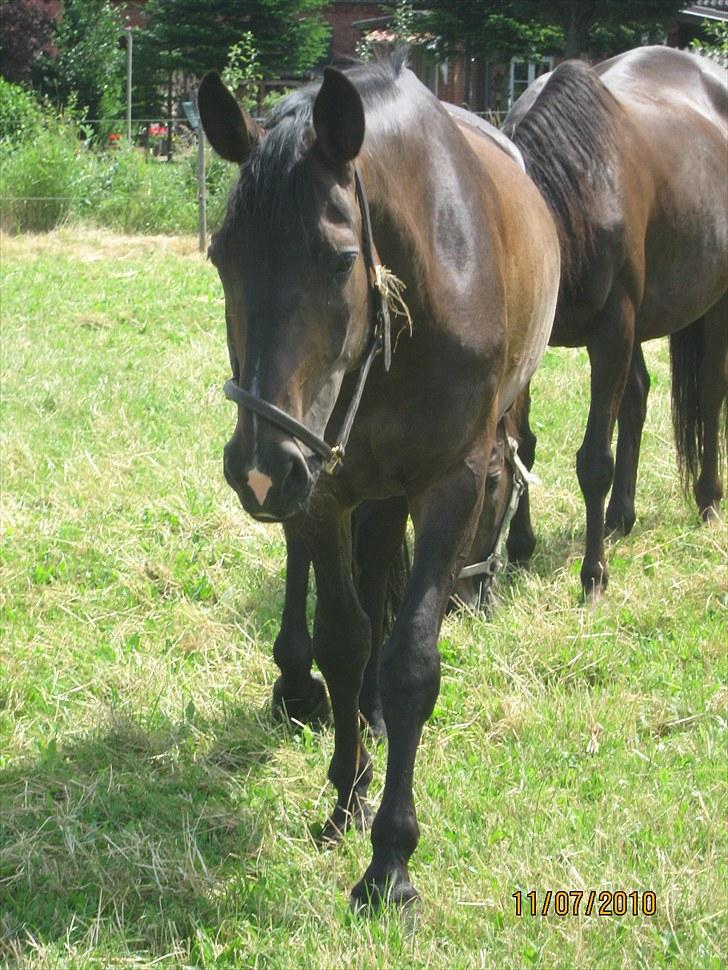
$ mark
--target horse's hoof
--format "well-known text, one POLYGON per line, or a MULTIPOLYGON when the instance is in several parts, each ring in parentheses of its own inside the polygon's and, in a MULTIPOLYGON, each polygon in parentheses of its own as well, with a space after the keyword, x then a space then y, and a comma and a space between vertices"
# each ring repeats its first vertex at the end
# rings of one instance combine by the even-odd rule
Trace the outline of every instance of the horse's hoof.
POLYGON ((599 562, 596 568, 589 568, 586 563, 582 565, 580 576, 582 588, 583 600, 587 605, 592 605, 598 602, 606 590, 608 583, 608 574, 606 566, 599 562))
POLYGON ((634 513, 628 514, 622 511, 614 510, 608 508, 605 518, 605 534, 611 538, 617 539, 628 535, 631 531, 636 520, 634 513))
POLYGON ((601 600, 605 591, 605 587, 595 583, 588 586, 582 586, 582 601, 585 606, 590 607, 596 606, 601 600))
POLYGON ((274 717, 278 720, 284 720, 302 723, 322 723, 328 720, 329 714, 329 704, 324 684, 319 678, 311 677, 304 689, 300 690, 294 695, 285 692, 283 677, 279 677, 275 682, 273 690, 272 706, 274 717))
POLYGON ((711 504, 700 511, 701 519, 703 523, 709 525, 713 523, 720 522, 721 518, 716 504, 711 504))
POLYGON ((373 915, 379 912, 385 907, 393 907, 409 911, 416 909, 419 902, 419 895, 406 876, 395 869, 387 878, 383 880, 365 876, 353 889, 350 895, 350 906, 353 912, 365 915, 373 915))
POLYGON ((356 797, 356 808, 346 809, 337 804, 332 814, 326 821, 316 839, 317 844, 323 849, 335 847, 343 838, 347 831, 353 828, 357 831, 363 832, 370 828, 373 818, 373 812, 366 799, 356 797))

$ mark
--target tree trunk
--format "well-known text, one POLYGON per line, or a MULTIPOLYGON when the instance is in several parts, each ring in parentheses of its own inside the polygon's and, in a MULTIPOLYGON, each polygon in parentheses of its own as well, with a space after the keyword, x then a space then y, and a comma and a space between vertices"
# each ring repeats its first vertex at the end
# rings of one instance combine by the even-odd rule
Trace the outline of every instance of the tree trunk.
POLYGON ((595 4, 586 0, 570 0, 568 20, 566 26, 566 39, 565 54, 566 58, 577 58, 587 50, 588 44, 589 30, 594 21, 596 13, 595 4))
POLYGON ((472 60, 470 43, 465 44, 464 61, 463 100, 466 107, 470 110, 471 102, 472 72, 472 60))

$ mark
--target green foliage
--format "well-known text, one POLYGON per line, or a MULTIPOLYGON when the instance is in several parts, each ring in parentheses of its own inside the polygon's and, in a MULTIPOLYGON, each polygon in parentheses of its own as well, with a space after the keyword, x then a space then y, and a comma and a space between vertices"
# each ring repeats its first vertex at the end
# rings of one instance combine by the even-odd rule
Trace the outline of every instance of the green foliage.
POLYGON ((531 0, 431 0, 420 21, 422 27, 437 35, 439 56, 446 59, 458 51, 483 58, 536 57, 561 50, 568 56, 576 56, 588 50, 596 55, 607 56, 640 44, 645 33, 657 38, 663 22, 681 6, 679 0, 541 0, 537 4, 531 0))
POLYGON ((559 28, 535 18, 533 14, 519 9, 517 3, 500 0, 434 0, 420 19, 422 29, 437 35, 438 55, 444 60, 462 51, 467 55, 487 59, 531 56, 535 58, 560 46, 564 38, 559 28))
POLYGON ((199 75, 212 68, 222 71, 226 65, 230 48, 239 43, 244 34, 250 33, 258 53, 259 69, 267 78, 309 70, 325 53, 329 29, 320 16, 323 0, 150 0, 145 9, 146 25, 138 33, 140 55, 148 65, 157 67, 161 72, 172 70, 199 75))
POLYGON ((259 85, 263 77, 254 37, 251 31, 246 31, 238 41, 230 47, 226 66, 222 74, 223 81, 236 96, 245 108, 250 111, 257 105, 259 85))
POLYGON ((57 103, 64 105, 74 98, 78 107, 86 111, 88 117, 95 119, 115 118, 121 112, 122 102, 124 52, 120 45, 122 34, 122 22, 116 9, 106 0, 64 0, 54 36, 54 42, 58 50, 57 56, 42 58, 42 87, 57 103))
POLYGON ((93 159, 79 138, 76 124, 63 117, 47 117, 44 126, 37 129, 33 137, 4 146, 0 156, 0 185, 3 198, 1 224, 3 229, 13 231, 45 231, 53 228, 84 207, 88 185, 93 171, 93 159))
MULTIPOLYGON (((83 126, 68 115, 56 116, 47 112, 32 137, 4 141, 0 147, 0 186, 3 199, 0 227, 9 232, 47 231, 69 220, 104 226, 126 232, 155 233, 193 233, 197 226, 197 160, 195 151, 181 157, 174 164, 162 164, 142 150, 122 143, 114 150, 101 150, 83 139, 83 126)), ((234 170, 210 154, 207 167, 209 218, 212 226, 220 219, 234 170)))
POLYGON ((601 56, 614 54, 640 43, 643 33, 657 40, 666 20, 685 5, 679 0, 539 0, 538 5, 526 0, 514 0, 513 7, 522 17, 528 15, 539 23, 551 25, 563 32, 564 40, 563 52, 568 57, 577 57, 586 52, 601 56))
POLYGON ((703 55, 719 61, 725 65, 728 61, 728 21, 714 21, 704 20, 701 27, 704 38, 697 38, 691 42, 691 49, 703 55))
POLYGON ((43 123, 43 114, 41 108, 30 91, 23 87, 11 83, 0 76, 0 143, 9 140, 23 140, 35 136, 42 127, 43 123))
POLYGON ((412 5, 411 0, 398 0, 391 20, 390 29, 394 35, 396 41, 406 42, 414 35, 416 28, 416 17, 412 5))
MULTIPOLYGON (((392 44, 403 44, 416 43, 418 39, 418 25, 421 15, 413 9, 411 0, 398 0, 392 11, 392 16, 387 28, 392 37, 392 44)), ((377 44, 373 42, 370 35, 364 35, 356 47, 356 55, 363 60, 370 60, 374 55, 377 44)))

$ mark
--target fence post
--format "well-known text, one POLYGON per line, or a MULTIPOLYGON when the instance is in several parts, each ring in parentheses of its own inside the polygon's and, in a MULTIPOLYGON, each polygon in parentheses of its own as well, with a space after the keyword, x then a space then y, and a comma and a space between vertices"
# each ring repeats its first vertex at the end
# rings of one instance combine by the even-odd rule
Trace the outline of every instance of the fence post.
POLYGON ((132 131, 132 63, 133 51, 132 28, 127 26, 125 29, 127 41, 127 65, 126 118, 127 140, 131 145, 132 131))
POLYGON ((201 123, 198 122, 197 130, 198 146, 198 197, 199 251, 203 253, 206 251, 206 238, 207 234, 206 223, 206 193, 205 170, 205 136, 201 123))

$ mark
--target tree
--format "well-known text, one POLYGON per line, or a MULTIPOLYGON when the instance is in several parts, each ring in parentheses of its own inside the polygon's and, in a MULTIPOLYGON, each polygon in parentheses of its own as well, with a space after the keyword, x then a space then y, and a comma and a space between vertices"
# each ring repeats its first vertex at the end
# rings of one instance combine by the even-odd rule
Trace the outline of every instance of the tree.
POLYGON ((428 12, 422 15, 422 25, 439 37, 439 49, 442 57, 448 57, 458 51, 469 57, 509 59, 513 57, 534 57, 557 50, 569 57, 576 57, 587 51, 599 56, 608 56, 640 44, 645 33, 657 34, 668 18, 678 11, 683 4, 680 0, 428 0, 428 12))
POLYGON ((464 56, 466 100, 469 100, 471 64, 473 58, 497 60, 509 60, 513 57, 526 57, 532 59, 561 45, 563 36, 559 29, 525 15, 517 3, 506 0, 429 0, 425 13, 419 14, 418 23, 421 30, 436 35, 438 55, 442 61, 457 55, 464 56))
POLYGON ((325 0, 150 0, 145 9, 146 25, 139 33, 139 45, 147 57, 160 60, 165 68, 199 76, 209 69, 223 70, 227 62, 229 49, 249 31, 253 36, 263 73, 269 77, 301 72, 311 68, 325 53, 329 29, 319 15, 325 0))
POLYGON ((537 4, 530 0, 522 0, 514 5, 520 16, 530 16, 539 23, 553 25, 564 32, 564 53, 566 57, 578 57, 587 51, 599 56, 609 56, 638 45, 645 33, 657 34, 668 18, 676 13, 685 4, 680 0, 538 0, 537 4))
POLYGON ((93 119, 114 117, 120 114, 122 102, 124 51, 121 46, 123 29, 120 17, 107 0, 63 0, 53 39, 57 52, 40 58, 39 86, 58 103, 65 104, 72 100, 93 119))
POLYGON ((704 20, 701 26, 701 32, 703 36, 695 39, 690 43, 690 48, 700 54, 715 60, 724 66, 728 66, 728 22, 722 21, 714 21, 704 20))
POLYGON ((30 83, 35 63, 41 55, 50 51, 55 19, 51 5, 45 0, 3 0, 0 4, 0 74, 13 83, 30 83))

